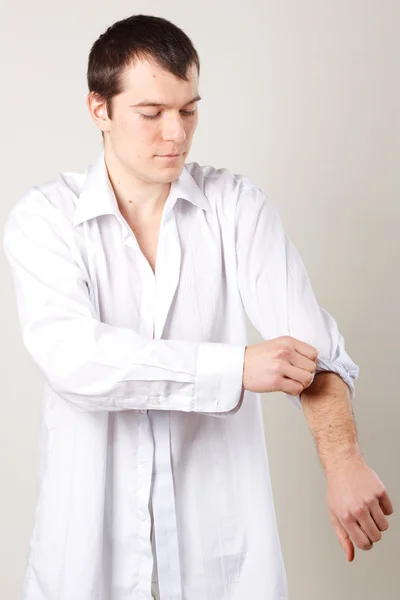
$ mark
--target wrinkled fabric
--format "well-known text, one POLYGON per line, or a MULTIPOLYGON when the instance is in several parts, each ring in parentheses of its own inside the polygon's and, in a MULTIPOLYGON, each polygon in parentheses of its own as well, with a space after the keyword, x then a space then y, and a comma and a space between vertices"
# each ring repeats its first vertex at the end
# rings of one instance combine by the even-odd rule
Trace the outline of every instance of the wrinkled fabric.
MULTIPOLYGON (((337 372, 349 386, 352 398, 358 369, 346 352, 335 320, 317 304, 301 258, 286 236, 274 206, 247 177, 193 162, 185 164, 180 178, 173 182, 162 215, 155 274, 140 249, 135 237, 120 211, 108 177, 103 154, 84 173, 61 173, 56 179, 28 190, 11 211, 4 230, 4 250, 10 264, 24 346, 44 375, 39 492, 22 600, 149 600, 158 589, 161 600, 288 600, 288 592, 275 516, 263 427, 260 395, 242 389, 243 361, 247 338, 246 314, 265 340, 289 334, 318 348, 318 370, 337 372)), ((27 397, 20 399, 22 406, 37 399, 27 397)))

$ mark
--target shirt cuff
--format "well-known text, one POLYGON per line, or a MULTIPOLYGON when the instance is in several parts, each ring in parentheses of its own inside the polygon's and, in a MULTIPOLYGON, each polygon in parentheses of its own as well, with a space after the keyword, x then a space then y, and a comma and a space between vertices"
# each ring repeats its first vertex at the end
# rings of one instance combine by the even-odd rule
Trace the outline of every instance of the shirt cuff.
POLYGON ((242 398, 243 391, 243 376, 245 345, 237 345, 218 343, 201 343, 199 350, 197 364, 195 401, 195 412, 218 413, 232 411, 242 398))

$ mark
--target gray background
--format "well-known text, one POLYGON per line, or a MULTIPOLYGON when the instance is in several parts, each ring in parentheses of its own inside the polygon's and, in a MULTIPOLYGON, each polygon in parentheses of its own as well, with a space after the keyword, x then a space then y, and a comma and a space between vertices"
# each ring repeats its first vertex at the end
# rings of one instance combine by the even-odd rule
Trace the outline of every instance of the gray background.
MULTIPOLYGON (((201 60, 199 127, 189 159, 246 174, 270 196, 278 208, 290 237, 300 250, 320 304, 334 315, 346 340, 346 348, 361 368, 354 407, 364 456, 386 485, 396 508, 388 531, 370 553, 357 552, 354 564, 348 564, 329 524, 325 501, 325 482, 305 419, 282 395, 264 395, 264 415, 277 515, 292 600, 396 600, 399 596, 399 519, 400 493, 398 458, 400 453, 398 372, 400 317, 399 252, 400 60, 400 8, 397 0, 302 0, 248 0, 244 2, 125 1, 101 2, 72 0, 65 2, 23 0, 1 7, 1 150, 2 182, 1 223, 29 185, 41 184, 63 170, 81 170, 98 155, 102 141, 85 108, 86 62, 90 46, 109 24, 137 12, 167 17, 185 30, 197 47, 201 60)), ((36 502, 42 377, 22 345, 9 272, 1 254, 1 357, 2 371, 0 535, 0 591, 5 600, 19 599, 36 502)), ((251 328, 252 342, 261 340, 251 328)))

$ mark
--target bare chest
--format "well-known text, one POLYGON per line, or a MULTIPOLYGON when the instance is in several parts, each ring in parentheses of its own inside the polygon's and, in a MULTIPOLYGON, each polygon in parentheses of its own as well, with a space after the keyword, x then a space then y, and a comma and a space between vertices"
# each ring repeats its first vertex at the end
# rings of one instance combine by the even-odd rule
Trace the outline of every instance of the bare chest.
POLYGON ((135 236, 142 253, 148 262, 154 274, 155 272, 156 262, 158 246, 160 226, 161 222, 161 216, 148 221, 128 220, 127 221, 130 227, 135 236))

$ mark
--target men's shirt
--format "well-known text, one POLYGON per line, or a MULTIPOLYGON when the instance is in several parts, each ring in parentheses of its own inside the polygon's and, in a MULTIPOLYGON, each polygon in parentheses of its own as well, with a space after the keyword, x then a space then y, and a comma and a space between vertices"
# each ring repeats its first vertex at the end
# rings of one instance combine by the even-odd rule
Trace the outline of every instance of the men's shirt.
POLYGON ((108 176, 103 153, 84 173, 62 173, 54 180, 28 190, 9 213, 4 232, 4 249, 10 264, 24 345, 44 376, 39 494, 22 600, 149 600, 154 567, 161 600, 285 600, 289 597, 276 524, 264 436, 260 395, 242 388, 245 347, 248 343, 246 315, 265 340, 289 335, 318 348, 318 370, 338 373, 349 386, 352 398, 358 369, 346 352, 335 320, 317 303, 300 256, 286 236, 274 206, 247 177, 193 162, 185 164, 179 179, 173 181, 163 211, 154 274, 126 220, 122 216, 108 176))

